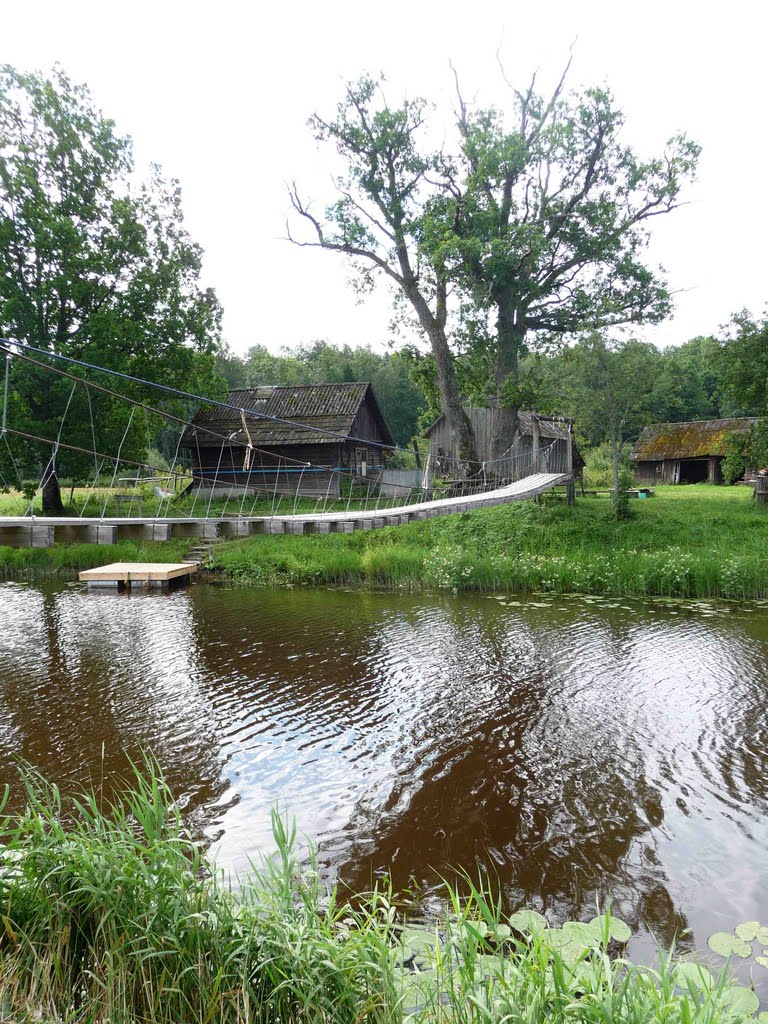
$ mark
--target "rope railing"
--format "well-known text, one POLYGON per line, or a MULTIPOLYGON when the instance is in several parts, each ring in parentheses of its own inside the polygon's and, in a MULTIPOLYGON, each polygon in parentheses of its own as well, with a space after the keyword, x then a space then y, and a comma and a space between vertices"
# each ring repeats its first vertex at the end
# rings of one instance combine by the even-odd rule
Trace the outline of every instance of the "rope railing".
MULTIPOLYGON (((385 495, 381 486, 382 469, 361 473, 354 467, 330 467, 296 459, 253 445, 246 421, 246 411, 240 410, 246 441, 231 433, 227 435, 141 401, 24 354, 0 346, 6 353, 6 365, 11 356, 74 382, 55 440, 7 425, 7 400, 3 405, 3 428, 1 434, 23 492, 25 486, 7 436, 51 447, 51 454, 39 484, 43 487, 60 451, 86 455, 94 461, 93 481, 87 480, 85 500, 77 515, 82 518, 90 502, 96 498, 100 520, 106 518, 112 496, 119 512, 118 498, 129 498, 128 519, 135 505, 141 509, 141 477, 134 478, 132 495, 113 496, 114 487, 121 465, 165 477, 167 491, 160 491, 154 513, 144 519, 250 517, 263 514, 292 516, 351 510, 386 510, 443 498, 464 497, 504 486, 536 472, 566 473, 562 438, 539 450, 514 451, 515 443, 499 458, 478 464, 478 469, 470 475, 442 480, 427 487, 387 481, 385 495), (137 409, 143 409, 148 442, 150 438, 149 414, 180 427, 172 469, 122 455, 137 409), (132 408, 116 455, 98 451, 92 393, 108 395, 132 408), (86 390, 93 447, 62 440, 67 416, 78 384, 86 390), (177 469, 182 438, 191 430, 196 444, 197 466, 191 472, 177 469), (218 441, 216 464, 205 466, 199 443, 201 436, 218 441), (114 466, 105 496, 100 481, 106 465, 114 466), (180 485, 191 494, 191 505, 175 490, 180 485), (198 500, 205 501, 204 514, 197 512, 198 500), (234 498, 236 511, 228 511, 234 498)), ((451 466, 460 460, 442 456, 435 460, 440 470, 441 460, 451 466)), ((377 447, 377 443, 365 440, 365 447, 377 447)), ((7 481, 0 476, 0 485, 8 487, 7 481)))

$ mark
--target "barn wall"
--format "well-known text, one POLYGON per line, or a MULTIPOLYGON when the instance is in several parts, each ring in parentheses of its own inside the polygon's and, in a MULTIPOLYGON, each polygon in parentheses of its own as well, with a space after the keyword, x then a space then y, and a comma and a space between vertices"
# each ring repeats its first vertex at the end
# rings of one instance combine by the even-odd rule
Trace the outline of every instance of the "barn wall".
POLYGON ((340 476, 322 470, 342 468, 341 445, 319 445, 288 446, 276 448, 269 452, 256 451, 252 452, 250 468, 246 470, 244 463, 246 449, 242 447, 209 447, 192 450, 193 473, 205 481, 205 489, 224 487, 234 485, 239 491, 279 493, 297 493, 313 496, 327 495, 334 497, 340 494, 340 476), (313 468, 308 470, 302 463, 311 463, 313 468))
POLYGON ((634 481, 637 485, 646 487, 655 485, 661 482, 660 475, 657 471, 658 462, 644 462, 635 462, 633 466, 634 476, 634 481))

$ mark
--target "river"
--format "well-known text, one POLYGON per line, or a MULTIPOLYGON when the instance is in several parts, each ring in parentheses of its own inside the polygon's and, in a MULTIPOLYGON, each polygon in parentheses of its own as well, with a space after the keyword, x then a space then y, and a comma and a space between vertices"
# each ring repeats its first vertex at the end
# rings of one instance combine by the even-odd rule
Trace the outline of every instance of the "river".
POLYGON ((238 872, 270 844, 269 809, 277 804, 318 847, 321 869, 361 889, 387 869, 399 888, 418 885, 426 911, 438 903, 437 879, 459 867, 500 884, 509 908, 525 904, 546 911, 553 921, 594 916, 595 900, 605 901, 636 930, 635 955, 676 937, 681 948, 703 948, 710 932, 753 918, 768 924, 768 607, 567 597, 415 596, 389 593, 242 589, 201 583, 172 594, 90 594, 78 585, 41 586, 5 582, 0 589, 0 783, 10 781, 18 805, 17 760, 22 757, 69 793, 90 780, 118 778, 145 749, 156 756, 193 827, 211 838, 220 865, 238 872))

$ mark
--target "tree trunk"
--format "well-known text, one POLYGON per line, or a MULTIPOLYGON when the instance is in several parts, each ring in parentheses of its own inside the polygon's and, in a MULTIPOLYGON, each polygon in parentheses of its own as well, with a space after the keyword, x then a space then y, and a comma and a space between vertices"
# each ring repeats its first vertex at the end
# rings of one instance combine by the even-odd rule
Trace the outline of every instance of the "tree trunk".
POLYGON ((492 442, 492 452, 495 459, 501 458, 512 445, 517 427, 519 407, 517 400, 510 404, 506 404, 503 397, 505 389, 509 388, 510 381, 514 385, 513 394, 517 395, 517 386, 519 379, 519 357, 525 342, 525 332, 523 312, 515 306, 511 289, 505 287, 498 296, 496 302, 498 310, 497 325, 497 353, 495 375, 496 392, 499 404, 492 442))
MULTIPOLYGON (((409 268, 403 275, 406 279, 405 292, 417 314, 420 323, 430 343, 436 366, 441 412, 445 417, 453 450, 463 463, 454 464, 456 475, 465 476, 479 468, 473 428, 463 408, 445 329, 446 315, 446 286, 444 280, 439 284, 435 315, 421 293, 409 268)), ((403 255, 403 264, 407 268, 407 256, 403 255)))
POLYGON ((613 488, 615 496, 618 498, 620 491, 620 446, 615 436, 612 440, 613 470, 613 488))
POLYGON ((473 428, 464 410, 447 341, 442 331, 435 329, 428 332, 436 367, 441 410, 445 417, 454 452, 465 465, 457 468, 462 477, 477 470, 478 459, 473 428))
POLYGON ((48 467, 46 477, 43 482, 42 491, 42 510, 44 515, 59 515, 63 514, 65 510, 62 502, 60 484, 57 474, 55 462, 48 467))

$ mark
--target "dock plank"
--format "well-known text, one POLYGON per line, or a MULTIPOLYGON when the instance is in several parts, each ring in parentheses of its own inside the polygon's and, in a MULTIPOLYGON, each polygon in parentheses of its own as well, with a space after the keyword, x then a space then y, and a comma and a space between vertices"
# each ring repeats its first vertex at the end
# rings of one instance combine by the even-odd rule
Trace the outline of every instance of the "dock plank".
POLYGON ((116 563, 81 571, 78 578, 83 582, 166 582, 183 576, 195 574, 198 570, 199 562, 190 563, 116 563))

